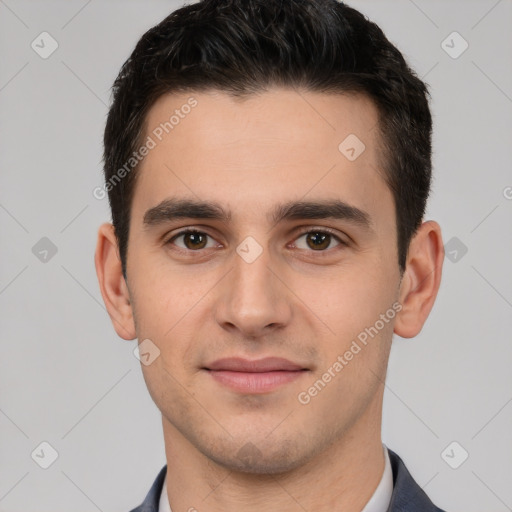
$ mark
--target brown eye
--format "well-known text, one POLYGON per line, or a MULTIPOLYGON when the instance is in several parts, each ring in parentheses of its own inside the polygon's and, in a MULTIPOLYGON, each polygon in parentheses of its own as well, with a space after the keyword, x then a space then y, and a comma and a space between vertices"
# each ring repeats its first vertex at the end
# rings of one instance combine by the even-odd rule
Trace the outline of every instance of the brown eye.
POLYGON ((320 249, 326 249, 330 245, 331 239, 331 235, 317 232, 313 232, 306 235, 306 240, 309 247, 315 250, 320 249))
MULTIPOLYGON (((186 231, 182 231, 170 239, 168 243, 177 245, 180 249, 197 250, 207 248, 208 241, 209 235, 199 231, 195 231, 190 230, 186 231), (181 239, 181 244, 176 242, 181 239)), ((211 243, 208 247, 212 247, 211 243)))
POLYGON ((315 230, 303 233, 302 235, 298 237, 295 246, 300 249, 308 249, 319 252, 344 243, 337 237, 326 231, 315 230), (305 241, 299 242, 302 238, 305 241))
POLYGON ((188 233, 184 235, 184 240, 185 246, 189 249, 199 249, 203 248, 206 244, 206 237, 203 233, 191 232, 193 233, 188 233))

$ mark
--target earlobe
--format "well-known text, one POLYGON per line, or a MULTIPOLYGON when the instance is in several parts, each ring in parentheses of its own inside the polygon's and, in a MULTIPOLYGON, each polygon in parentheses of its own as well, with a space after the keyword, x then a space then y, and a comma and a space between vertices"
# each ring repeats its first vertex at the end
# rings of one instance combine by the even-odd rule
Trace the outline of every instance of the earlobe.
POLYGON ((394 332, 401 337, 408 338, 416 336, 421 330, 433 306, 440 286, 444 253, 440 224, 433 221, 426 221, 419 227, 410 244, 407 259, 405 272, 401 283, 399 300, 402 305, 402 309, 396 318, 394 332))
POLYGON ((105 305, 117 334, 122 338, 126 340, 131 340, 136 338, 132 307, 130 301, 129 292, 122 271, 121 261, 119 257, 117 241, 113 226, 109 223, 105 223, 99 227, 95 258, 95 266, 101 292, 105 305))

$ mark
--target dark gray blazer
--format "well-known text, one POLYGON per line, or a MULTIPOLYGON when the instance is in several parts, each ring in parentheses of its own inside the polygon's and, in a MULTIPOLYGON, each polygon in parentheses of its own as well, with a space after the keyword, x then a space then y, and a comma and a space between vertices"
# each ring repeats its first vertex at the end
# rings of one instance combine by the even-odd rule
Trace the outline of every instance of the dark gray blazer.
MULTIPOLYGON (((391 450, 388 449, 390 459, 393 473, 394 488, 389 508, 387 512, 444 512, 433 504, 424 492, 413 479, 399 456, 391 450)), ((130 512, 158 512, 158 506, 161 492, 166 473, 167 466, 164 466, 159 473, 144 501, 140 506, 130 512)))

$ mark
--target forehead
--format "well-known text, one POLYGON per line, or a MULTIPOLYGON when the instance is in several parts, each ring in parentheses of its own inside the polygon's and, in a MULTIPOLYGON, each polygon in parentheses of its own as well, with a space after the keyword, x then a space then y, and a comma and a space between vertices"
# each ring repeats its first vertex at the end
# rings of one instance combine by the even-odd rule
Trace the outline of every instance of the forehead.
MULTIPOLYGON (((248 95, 241 98, 234 97, 225 92, 214 90, 196 93, 165 94, 155 102, 146 117, 146 133, 164 144, 172 139, 177 145, 193 133, 195 143, 200 144, 203 151, 215 150, 220 145, 232 145, 232 152, 245 145, 248 138, 252 137, 253 145, 261 143, 269 148, 269 140, 295 146, 298 151, 305 143, 304 152, 336 150, 335 157, 340 156, 336 142, 340 142, 349 134, 357 135, 372 151, 377 133, 378 113, 373 101, 361 94, 349 93, 331 94, 282 88, 274 88, 267 91, 248 95)), ((275 151, 279 150, 279 144, 274 144, 275 151)), ((262 162, 266 155, 260 155, 262 162)))
POLYGON ((170 195, 215 201, 226 204, 231 210, 247 212, 270 208, 279 201, 305 198, 341 199, 367 209, 376 202, 388 202, 387 207, 392 207, 392 196, 384 181, 382 168, 379 163, 378 112, 372 101, 365 96, 353 94, 330 94, 277 88, 240 99, 219 91, 195 92, 164 95, 157 100, 148 113, 145 125, 145 140, 151 139, 153 147, 140 163, 134 199, 134 209, 153 206, 170 195))

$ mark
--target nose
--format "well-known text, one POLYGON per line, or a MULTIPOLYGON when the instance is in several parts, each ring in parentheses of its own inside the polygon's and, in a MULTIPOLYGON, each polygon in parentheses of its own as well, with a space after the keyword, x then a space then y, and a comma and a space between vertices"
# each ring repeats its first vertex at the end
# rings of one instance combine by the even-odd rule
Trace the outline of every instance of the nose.
POLYGON ((275 264, 273 266, 270 259, 268 250, 263 250, 262 254, 254 261, 248 262, 237 254, 234 255, 234 267, 223 282, 220 289, 215 314, 216 321, 223 329, 247 338, 259 338, 281 329, 290 323, 292 316, 292 305, 287 287, 283 284, 284 280, 279 278, 279 272, 275 264))

